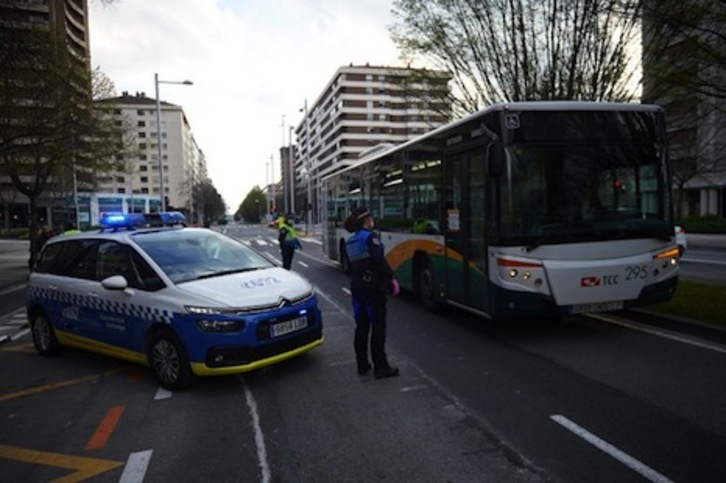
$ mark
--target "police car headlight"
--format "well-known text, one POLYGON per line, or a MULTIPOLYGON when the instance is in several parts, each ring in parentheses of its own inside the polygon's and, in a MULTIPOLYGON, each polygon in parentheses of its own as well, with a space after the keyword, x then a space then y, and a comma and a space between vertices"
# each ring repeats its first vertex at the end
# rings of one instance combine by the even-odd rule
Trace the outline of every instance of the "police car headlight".
POLYGON ((197 326, 203 331, 208 332, 237 332, 243 329, 244 325, 243 321, 233 320, 213 320, 201 319, 196 321, 197 326))
POLYGON ((201 315, 217 315, 222 313, 222 310, 217 308, 206 307, 186 306, 185 308, 189 313, 201 315))

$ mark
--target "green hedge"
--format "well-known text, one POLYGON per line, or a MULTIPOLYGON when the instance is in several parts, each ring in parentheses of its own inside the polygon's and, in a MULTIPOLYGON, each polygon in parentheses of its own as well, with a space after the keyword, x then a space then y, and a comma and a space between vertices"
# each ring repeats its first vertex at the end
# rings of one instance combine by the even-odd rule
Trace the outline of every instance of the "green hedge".
POLYGON ((702 217, 687 217, 682 219, 679 224, 685 229, 686 233, 709 233, 726 234, 726 217, 722 217, 713 215, 702 217))

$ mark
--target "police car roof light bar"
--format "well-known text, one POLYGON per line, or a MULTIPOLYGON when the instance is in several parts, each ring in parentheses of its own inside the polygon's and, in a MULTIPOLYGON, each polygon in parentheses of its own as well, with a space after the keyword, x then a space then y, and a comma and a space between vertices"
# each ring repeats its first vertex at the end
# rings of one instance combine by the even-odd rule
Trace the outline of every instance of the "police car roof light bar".
POLYGON ((115 212, 109 212, 102 215, 99 223, 101 227, 101 231, 108 230, 116 231, 122 229, 132 230, 136 228, 147 226, 157 227, 162 226, 185 225, 186 220, 183 214, 179 212, 165 212, 146 214, 127 213, 115 212))

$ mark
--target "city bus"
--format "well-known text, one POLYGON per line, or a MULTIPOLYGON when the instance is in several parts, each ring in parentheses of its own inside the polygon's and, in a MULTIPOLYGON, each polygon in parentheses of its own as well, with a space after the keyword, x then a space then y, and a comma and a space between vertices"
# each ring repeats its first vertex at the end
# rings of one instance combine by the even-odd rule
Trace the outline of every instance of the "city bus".
POLYGON ((385 249, 386 257, 402 287, 412 292, 428 309, 450 304, 497 320, 528 318, 558 319, 564 315, 621 310, 670 300, 676 289, 680 257, 675 240, 664 114, 660 107, 652 105, 569 101, 539 101, 494 105, 401 144, 371 150, 353 164, 322 179, 323 217, 323 250, 348 272, 343 221, 355 206, 365 206, 372 212, 385 249))

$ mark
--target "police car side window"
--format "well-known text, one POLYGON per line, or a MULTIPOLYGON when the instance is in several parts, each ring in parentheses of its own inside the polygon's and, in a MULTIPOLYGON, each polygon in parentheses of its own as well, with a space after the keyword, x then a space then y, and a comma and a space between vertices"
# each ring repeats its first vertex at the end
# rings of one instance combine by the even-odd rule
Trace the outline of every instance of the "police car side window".
POLYGON ((48 265, 48 273, 59 275, 92 280, 94 277, 95 257, 98 241, 94 240, 75 240, 58 243, 59 251, 54 258, 52 263, 48 265))
POLYGON ((154 291, 164 288, 166 286, 164 282, 141 256, 135 250, 131 250, 131 262, 134 266, 140 280, 140 284, 137 288, 142 289, 140 290, 154 291))
POLYGON ((99 245, 96 266, 96 274, 95 279, 101 281, 109 277, 117 275, 124 276, 131 286, 133 283, 134 275, 130 268, 129 258, 124 246, 114 241, 104 241, 99 245))
POLYGON ((111 276, 120 275, 126 279, 129 287, 145 290, 158 290, 164 286, 163 282, 137 253, 129 246, 113 241, 105 241, 99 246, 98 253, 98 257, 96 265, 96 280, 101 281, 111 276))
POLYGON ((51 273, 51 267, 60 261, 59 255, 62 250, 63 244, 57 243, 46 245, 34 269, 34 271, 40 273, 51 273))

